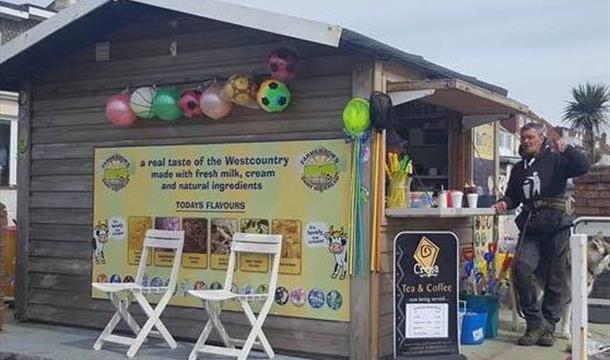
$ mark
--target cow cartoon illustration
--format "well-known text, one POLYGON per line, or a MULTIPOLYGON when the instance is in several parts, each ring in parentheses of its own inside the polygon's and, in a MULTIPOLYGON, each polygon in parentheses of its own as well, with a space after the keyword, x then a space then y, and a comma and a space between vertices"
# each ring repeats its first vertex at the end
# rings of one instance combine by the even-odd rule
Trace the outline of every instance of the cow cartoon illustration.
POLYGON ((338 277, 342 280, 345 278, 347 269, 347 245, 348 237, 346 232, 342 226, 339 230, 334 230, 334 225, 331 225, 328 232, 323 233, 329 244, 328 250, 335 256, 335 265, 334 270, 331 276, 333 279, 338 277))
POLYGON ((94 226, 93 231, 93 252, 94 258, 97 264, 105 264, 104 251, 105 245, 108 241, 109 232, 107 219, 103 221, 100 221, 94 226))

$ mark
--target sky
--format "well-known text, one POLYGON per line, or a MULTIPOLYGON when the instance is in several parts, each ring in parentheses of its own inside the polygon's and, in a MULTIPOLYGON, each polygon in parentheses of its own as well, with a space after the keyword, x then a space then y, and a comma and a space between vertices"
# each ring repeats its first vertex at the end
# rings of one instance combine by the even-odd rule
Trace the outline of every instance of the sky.
MULTIPOLYGON (((560 125, 563 109, 570 98, 572 87, 588 82, 610 85, 610 0, 507 0, 501 1, 479 0, 316 0, 295 1, 259 0, 226 0, 234 3, 339 25, 369 36, 410 53, 420 55, 428 60, 454 70, 506 88, 510 97, 526 104, 539 115, 556 124, 560 125)), ((29 0, 33 4, 48 5, 49 0, 29 0)), ((8 0, 17 4, 23 1, 8 0)))

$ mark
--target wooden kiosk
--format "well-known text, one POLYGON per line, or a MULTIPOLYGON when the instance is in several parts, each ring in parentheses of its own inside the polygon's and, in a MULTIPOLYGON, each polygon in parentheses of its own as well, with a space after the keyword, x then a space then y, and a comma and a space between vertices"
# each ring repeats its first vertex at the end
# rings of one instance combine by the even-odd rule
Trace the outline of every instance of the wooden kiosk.
MULTIPOLYGON (((472 179, 472 130, 476 126, 528 111, 526 106, 506 97, 507 90, 455 72, 340 27, 214 1, 176 0, 92 0, 79 2, 0 48, 1 89, 19 91, 18 252, 16 316, 22 320, 102 328, 110 315, 110 305, 91 296, 92 259, 91 238, 94 215, 95 152, 97 148, 260 143, 288 141, 320 141, 344 138, 341 114, 345 103, 355 96, 368 97, 373 89, 390 93, 404 123, 411 121, 423 128, 426 118, 435 118, 447 140, 426 149, 442 155, 433 180, 455 188, 472 179), (125 88, 156 84, 188 87, 212 77, 225 78, 238 71, 249 71, 257 75, 267 73, 265 58, 271 49, 288 45, 299 53, 299 75, 289 83, 294 103, 284 112, 275 114, 239 107, 222 121, 186 120, 170 124, 160 121, 140 121, 128 128, 113 127, 104 116, 105 99, 125 88), (415 111, 432 106, 437 113, 430 115, 415 111)), ((345 277, 349 313, 344 321, 275 315, 268 318, 264 328, 275 350, 308 354, 320 358, 376 359, 392 354, 392 309, 391 242, 397 232, 410 229, 453 230, 464 242, 472 239, 471 213, 417 213, 404 208, 380 213, 381 271, 358 277, 345 277)), ((176 337, 195 339, 204 323, 200 308, 174 306, 165 311, 164 322, 176 337)), ((225 312, 222 317, 229 330, 241 335, 245 318, 238 312, 225 312)), ((383 182, 370 180, 371 163, 366 165, 365 185, 384 187, 383 182)), ((385 145, 385 133, 373 135, 385 145)), ((370 241, 365 241, 365 254, 371 254, 370 241)), ((368 201, 365 212, 371 214, 373 201, 368 201)), ((371 224, 366 223, 365 234, 371 234, 371 224)), ((423 143, 420 157, 427 157, 423 143)))

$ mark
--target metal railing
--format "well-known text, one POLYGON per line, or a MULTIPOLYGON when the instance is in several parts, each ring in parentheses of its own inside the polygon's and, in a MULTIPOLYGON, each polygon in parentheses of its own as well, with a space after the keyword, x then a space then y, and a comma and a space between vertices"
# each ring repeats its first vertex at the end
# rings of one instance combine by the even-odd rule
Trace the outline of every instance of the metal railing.
POLYGON ((572 311, 571 331, 572 337, 572 360, 586 360, 588 357, 587 347, 588 331, 588 285, 586 280, 588 276, 587 261, 587 257, 588 237, 596 235, 600 230, 604 236, 610 236, 610 217, 580 217, 575 220, 574 225, 570 239, 571 255, 572 311))

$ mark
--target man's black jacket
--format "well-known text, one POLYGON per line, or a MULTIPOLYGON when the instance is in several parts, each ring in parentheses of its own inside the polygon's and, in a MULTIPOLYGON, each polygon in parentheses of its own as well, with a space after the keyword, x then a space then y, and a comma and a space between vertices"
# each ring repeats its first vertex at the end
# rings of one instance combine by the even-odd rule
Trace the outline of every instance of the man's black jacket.
POLYGON ((568 179, 585 174, 589 169, 589 162, 585 155, 572 146, 567 146, 563 154, 552 151, 546 139, 537 157, 528 157, 520 150, 522 160, 516 164, 511 173, 504 200, 507 204, 509 209, 514 209, 522 203, 527 206, 538 200, 563 197, 568 179))

